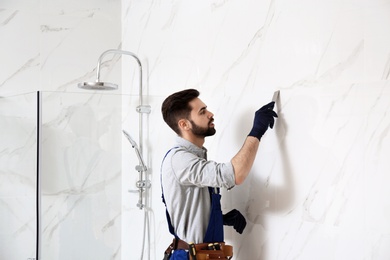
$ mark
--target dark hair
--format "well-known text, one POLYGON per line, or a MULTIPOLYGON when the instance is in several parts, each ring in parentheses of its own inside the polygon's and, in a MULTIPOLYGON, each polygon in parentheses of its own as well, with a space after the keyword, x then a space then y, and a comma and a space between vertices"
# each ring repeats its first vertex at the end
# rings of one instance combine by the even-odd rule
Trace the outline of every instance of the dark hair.
POLYGON ((178 121, 183 118, 188 119, 192 109, 189 104, 189 102, 198 97, 200 93, 198 90, 192 89, 187 89, 172 94, 165 99, 162 105, 161 109, 164 121, 167 123, 170 128, 180 136, 181 135, 180 130, 178 126, 178 121))

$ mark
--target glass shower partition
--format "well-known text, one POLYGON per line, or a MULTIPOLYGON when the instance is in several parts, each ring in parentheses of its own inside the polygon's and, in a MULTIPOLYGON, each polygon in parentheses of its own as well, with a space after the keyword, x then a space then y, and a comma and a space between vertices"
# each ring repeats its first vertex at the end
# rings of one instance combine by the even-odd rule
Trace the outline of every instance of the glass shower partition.
POLYGON ((94 93, 41 92, 41 98, 40 169, 41 217, 40 221, 41 245, 40 259, 46 260, 57 259, 121 259, 121 181, 122 99, 122 95, 94 93))
POLYGON ((38 94, 34 92, 5 97, 0 97, 0 259, 35 259, 38 251, 37 233, 37 208, 38 198, 37 193, 38 138, 38 94))
MULTIPOLYGON (((136 206, 138 196, 127 191, 130 187, 133 191, 137 176, 133 169, 138 161, 133 150, 122 134, 123 118, 130 119, 125 127, 137 141, 138 117, 134 104, 138 104, 137 97, 125 96, 108 92, 95 92, 77 93, 40 91, 0 98, 0 259, 52 260, 71 259, 121 259, 123 251, 122 242, 124 238, 122 218, 124 212, 129 218, 129 211, 142 214, 136 206), (130 204, 123 213, 122 199, 124 194, 130 204), (122 173, 124 169, 126 172, 124 181, 122 173)), ((129 229, 128 223, 125 228, 129 229)))

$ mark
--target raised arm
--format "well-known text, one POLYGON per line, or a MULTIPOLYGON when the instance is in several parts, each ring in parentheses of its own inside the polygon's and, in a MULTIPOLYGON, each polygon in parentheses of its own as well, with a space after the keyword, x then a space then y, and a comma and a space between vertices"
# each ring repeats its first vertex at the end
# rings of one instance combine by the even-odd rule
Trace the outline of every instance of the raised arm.
POLYGON ((250 171, 253 165, 258 149, 261 138, 264 134, 267 131, 268 127, 273 128, 274 122, 274 117, 277 117, 277 115, 273 110, 275 102, 271 102, 256 111, 253 126, 241 149, 239 151, 231 160, 234 169, 235 175, 235 182, 237 186, 244 182, 250 171))

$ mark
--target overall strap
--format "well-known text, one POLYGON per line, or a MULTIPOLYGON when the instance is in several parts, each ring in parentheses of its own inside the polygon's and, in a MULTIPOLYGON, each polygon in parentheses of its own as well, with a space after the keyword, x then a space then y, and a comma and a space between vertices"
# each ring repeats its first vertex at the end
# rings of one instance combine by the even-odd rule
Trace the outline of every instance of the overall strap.
MULTIPOLYGON (((179 237, 176 234, 174 230, 174 228, 172 224, 171 220, 167 207, 166 202, 164 196, 163 188, 162 183, 162 166, 165 159, 171 150, 178 148, 180 147, 174 147, 167 151, 167 152, 164 157, 162 161, 160 172, 160 180, 162 195, 162 201, 164 204, 166 208, 166 215, 168 226, 168 228, 171 234, 175 236, 176 241, 179 241, 179 237)), ((175 245, 175 249, 177 246, 178 245, 175 245)))

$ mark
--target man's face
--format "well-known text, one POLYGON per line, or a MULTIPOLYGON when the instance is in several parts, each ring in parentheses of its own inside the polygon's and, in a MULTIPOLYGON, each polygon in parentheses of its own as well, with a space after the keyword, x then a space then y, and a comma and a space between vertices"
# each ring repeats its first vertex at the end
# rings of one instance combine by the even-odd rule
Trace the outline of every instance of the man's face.
POLYGON ((189 120, 191 124, 191 130, 194 135, 202 137, 211 136, 215 134, 216 132, 213 121, 214 121, 213 115, 214 114, 207 110, 207 106, 198 98, 196 98, 189 103, 192 108, 192 109, 189 120))

